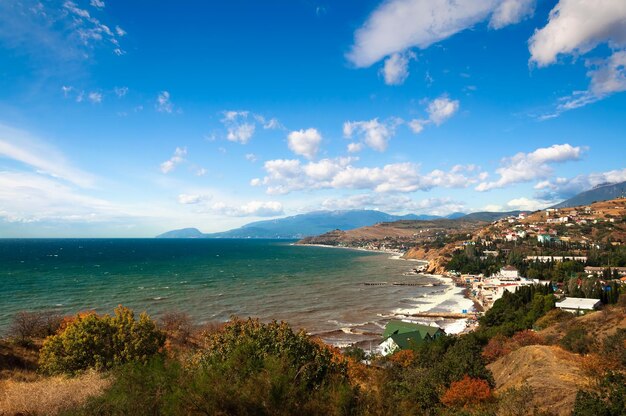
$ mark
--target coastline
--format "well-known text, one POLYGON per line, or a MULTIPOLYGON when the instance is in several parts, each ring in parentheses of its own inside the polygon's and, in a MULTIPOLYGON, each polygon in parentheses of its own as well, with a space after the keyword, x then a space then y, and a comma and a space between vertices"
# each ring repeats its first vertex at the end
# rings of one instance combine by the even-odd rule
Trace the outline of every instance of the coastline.
MULTIPOLYGON (((446 288, 442 294, 423 295, 437 301, 428 303, 425 308, 415 305, 408 309, 397 308, 393 310, 390 319, 402 319, 429 325, 437 325, 449 334, 458 334, 471 331, 472 327, 471 317, 466 318, 442 319, 410 316, 414 314, 436 312, 454 312, 459 313, 465 310, 469 312, 481 311, 480 305, 470 297, 466 288, 457 287, 455 279, 447 276, 422 273, 412 273, 415 269, 411 268, 403 277, 412 276, 435 279, 441 282, 446 288)), ((430 264, 428 260, 402 258, 407 253, 396 250, 378 250, 355 247, 339 246, 319 244, 300 244, 294 243, 294 245, 328 248, 335 248, 391 255, 388 259, 399 260, 421 263, 426 265, 430 264)), ((357 341, 356 345, 361 343, 357 341)))

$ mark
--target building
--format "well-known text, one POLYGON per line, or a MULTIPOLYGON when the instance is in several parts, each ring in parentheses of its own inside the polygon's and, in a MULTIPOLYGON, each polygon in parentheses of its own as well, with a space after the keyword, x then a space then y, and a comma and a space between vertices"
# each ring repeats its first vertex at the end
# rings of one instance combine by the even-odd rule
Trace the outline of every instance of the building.
POLYGON ((414 345, 433 340, 445 334, 443 330, 437 326, 431 326, 419 324, 411 322, 396 320, 391 320, 386 326, 383 335, 383 341, 380 345, 381 355, 388 355, 393 353, 398 350, 410 349, 414 345))
POLYGON ((599 299, 595 299, 579 298, 569 297, 564 300, 556 303, 555 307, 568 312, 575 313, 584 313, 595 310, 602 304, 599 299))
POLYGON ((495 277, 499 277, 501 281, 502 280, 514 280, 519 279, 519 273, 517 269, 514 267, 509 265, 501 268, 499 274, 495 277))

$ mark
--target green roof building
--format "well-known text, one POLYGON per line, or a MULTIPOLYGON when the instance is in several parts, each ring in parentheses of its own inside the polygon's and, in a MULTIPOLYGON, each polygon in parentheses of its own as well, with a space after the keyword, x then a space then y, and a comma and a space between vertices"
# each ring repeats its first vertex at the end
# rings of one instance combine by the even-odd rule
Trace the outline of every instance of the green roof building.
POLYGON ((383 355, 391 354, 397 350, 409 349, 413 346, 423 342, 433 340, 445 334, 443 330, 436 326, 431 326, 396 320, 392 320, 387 325, 383 334, 383 341, 380 345, 381 349, 383 355))

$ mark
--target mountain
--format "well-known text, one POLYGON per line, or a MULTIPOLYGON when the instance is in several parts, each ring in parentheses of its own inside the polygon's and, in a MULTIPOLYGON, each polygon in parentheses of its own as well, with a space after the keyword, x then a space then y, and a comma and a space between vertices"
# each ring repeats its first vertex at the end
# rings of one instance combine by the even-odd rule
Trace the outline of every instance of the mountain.
POLYGON ((196 228, 183 228, 185 229, 172 230, 159 235, 155 238, 205 238, 205 235, 196 228))
POLYGON ((567 208, 579 206, 588 205, 594 202, 604 201, 626 196, 626 180, 625 182, 610 184, 602 184, 597 186, 590 190, 578 194, 573 197, 551 207, 552 208, 567 208))
POLYGON ((322 234, 335 229, 348 230, 376 224, 382 222, 391 222, 401 220, 433 220, 447 218, 457 218, 466 214, 460 213, 455 213, 445 217, 430 215, 417 215, 411 214, 399 216, 373 210, 344 210, 340 211, 318 211, 277 219, 253 222, 236 229, 216 233, 204 234, 194 228, 188 228, 170 231, 160 235, 156 238, 274 238, 297 239, 309 236, 322 234))

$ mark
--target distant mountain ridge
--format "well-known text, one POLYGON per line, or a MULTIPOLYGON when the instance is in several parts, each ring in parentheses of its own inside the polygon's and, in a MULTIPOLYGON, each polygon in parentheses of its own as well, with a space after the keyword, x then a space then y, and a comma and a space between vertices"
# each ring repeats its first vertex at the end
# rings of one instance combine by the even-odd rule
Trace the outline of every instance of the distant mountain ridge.
POLYGON ((614 199, 619 197, 626 196, 626 181, 623 182, 610 184, 601 184, 587 191, 582 192, 562 202, 551 207, 552 208, 567 208, 586 205, 596 202, 614 199))
MULTIPOLYGON (((196 228, 187 228, 169 231, 156 237, 159 238, 258 238, 281 239, 299 239, 309 236, 319 235, 337 229, 346 231, 385 222, 392 222, 402 220, 420 220, 425 221, 443 219, 467 219, 466 213, 456 212, 444 217, 432 215, 393 215, 373 210, 346 210, 342 211, 317 211, 283 218, 253 222, 238 228, 222 232, 205 234, 201 232, 196 228)), ((490 214, 486 221, 508 215, 518 215, 510 213, 480 213, 484 214, 490 214)))

